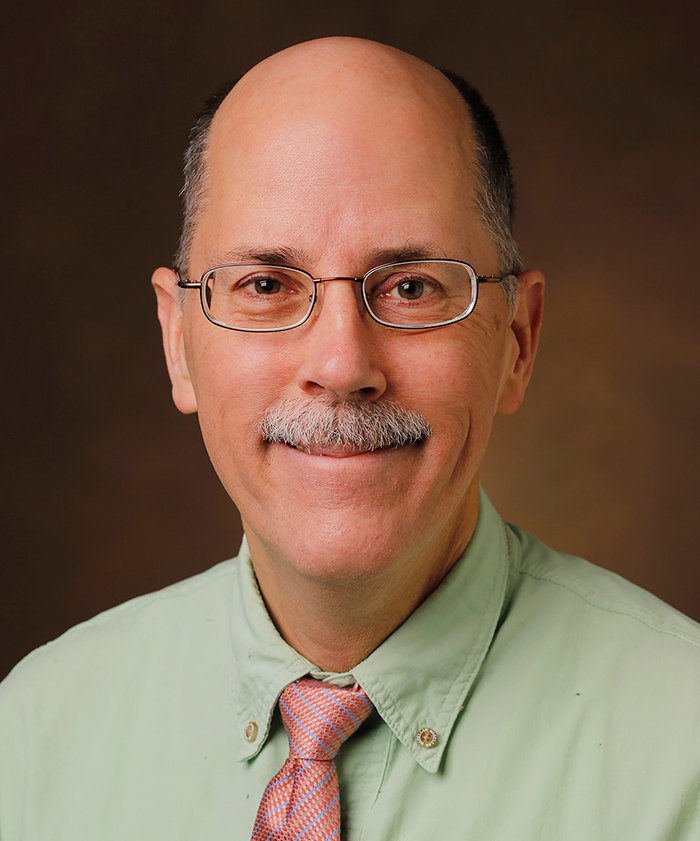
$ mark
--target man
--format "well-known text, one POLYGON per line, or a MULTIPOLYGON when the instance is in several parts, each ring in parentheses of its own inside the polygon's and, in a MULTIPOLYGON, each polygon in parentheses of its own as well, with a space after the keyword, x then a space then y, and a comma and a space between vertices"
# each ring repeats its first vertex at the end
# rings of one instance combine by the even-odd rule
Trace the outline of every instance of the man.
POLYGON ((475 93, 418 60, 387 47, 353 39, 326 39, 293 47, 254 67, 225 98, 207 108, 193 133, 186 173, 186 217, 177 270, 159 269, 153 277, 175 403, 182 412, 197 412, 212 463, 241 513, 247 538, 236 561, 103 614, 31 656, 10 675, 0 698, 0 839, 323 838, 368 839, 700 839, 700 632, 694 623, 615 576, 558 553, 501 520, 477 485, 494 414, 518 409, 532 372, 543 308, 543 277, 522 269, 509 230, 509 172, 495 124, 475 93))

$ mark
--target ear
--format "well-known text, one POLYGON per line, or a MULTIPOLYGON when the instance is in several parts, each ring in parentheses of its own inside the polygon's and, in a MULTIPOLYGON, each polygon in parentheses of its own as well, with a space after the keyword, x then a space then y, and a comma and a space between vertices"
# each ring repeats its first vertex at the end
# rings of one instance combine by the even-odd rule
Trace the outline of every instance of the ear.
POLYGON ((172 270, 162 267, 153 272, 152 281, 157 296, 158 316, 162 331, 164 349, 168 370, 172 385, 172 395, 176 406, 182 413, 192 413, 197 411, 197 403, 186 360, 183 336, 183 311, 177 283, 177 276, 172 270))
POLYGON ((502 414, 511 414, 518 410, 524 399, 525 392, 531 376, 538 344, 543 314, 545 281, 542 273, 536 270, 528 270, 518 275, 519 281, 517 299, 507 338, 506 364, 496 411, 502 414))

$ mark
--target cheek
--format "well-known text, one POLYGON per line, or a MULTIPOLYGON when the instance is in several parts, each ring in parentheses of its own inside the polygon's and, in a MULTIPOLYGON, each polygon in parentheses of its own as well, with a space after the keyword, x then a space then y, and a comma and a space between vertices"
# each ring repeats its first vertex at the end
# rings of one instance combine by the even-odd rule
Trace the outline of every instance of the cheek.
POLYGON ((232 479, 240 472, 235 468, 258 453, 261 447, 256 429, 261 413, 284 393, 289 381, 290 355, 275 347, 269 336, 255 337, 214 328, 218 332, 213 335, 205 330, 192 337, 188 358, 193 360, 190 371, 197 400, 199 420, 205 444, 215 468, 229 492, 232 479), (268 340, 264 345, 260 338, 268 340))
POLYGON ((441 337, 437 331, 436 341, 425 341, 434 337, 424 333, 414 347, 408 345, 395 368, 397 391, 396 399, 408 397, 428 415, 431 423, 437 427, 450 426, 456 430, 469 428, 471 416, 493 417, 497 399, 502 362, 499 342, 490 334, 469 325, 470 330, 460 324, 445 330, 441 337))
POLYGON ((469 325, 469 329, 449 333, 430 346, 426 343, 397 369, 397 381, 404 384, 397 389, 395 399, 408 404, 425 415, 434 431, 429 450, 435 464, 437 477, 432 480, 447 487, 471 482, 486 449, 497 404, 502 358, 498 337, 469 325))
POLYGON ((264 409, 271 395, 277 395, 290 378, 290 372, 295 363, 288 347, 284 347, 277 337, 285 334, 259 335, 227 331, 206 322, 186 343, 188 362, 191 358, 190 371, 200 411, 209 416, 218 412, 224 420, 230 415, 238 415, 243 419, 252 413, 259 412, 264 409))

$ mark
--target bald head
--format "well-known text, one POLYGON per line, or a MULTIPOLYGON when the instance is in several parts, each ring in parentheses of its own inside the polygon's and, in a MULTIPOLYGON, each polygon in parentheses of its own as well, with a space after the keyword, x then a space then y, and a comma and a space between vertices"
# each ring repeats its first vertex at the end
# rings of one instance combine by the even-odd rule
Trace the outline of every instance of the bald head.
POLYGON ((352 170, 348 188, 382 179, 405 178, 407 156, 416 171, 435 172, 435 181, 444 184, 446 172, 453 189, 460 193, 464 212, 478 215, 493 242, 501 271, 517 271, 521 266, 510 231, 512 202, 508 159, 494 119, 476 91, 457 77, 449 77, 414 57, 387 46, 354 38, 329 38, 300 44, 274 55, 254 67, 234 86, 229 86, 206 103, 192 131, 186 157, 183 231, 177 258, 179 267, 189 268, 195 231, 200 217, 215 191, 230 191, 232 183, 248 182, 249 189, 259 189, 259 172, 272 166, 279 177, 299 180, 298 190, 308 189, 313 179, 336 183, 352 170), (222 181, 210 175, 224 170, 232 176, 222 181))
POLYGON ((438 70, 416 58, 393 48, 373 42, 351 38, 328 38, 297 45, 274 55, 258 64, 245 75, 226 98, 217 120, 242 118, 254 119, 256 125, 267 124, 267 120, 304 119, 334 124, 339 132, 353 126, 373 128, 378 132, 401 111, 410 112, 414 120, 440 125, 440 131, 451 134, 450 141, 461 146, 465 153, 471 145, 471 127, 468 112, 454 88, 438 70))

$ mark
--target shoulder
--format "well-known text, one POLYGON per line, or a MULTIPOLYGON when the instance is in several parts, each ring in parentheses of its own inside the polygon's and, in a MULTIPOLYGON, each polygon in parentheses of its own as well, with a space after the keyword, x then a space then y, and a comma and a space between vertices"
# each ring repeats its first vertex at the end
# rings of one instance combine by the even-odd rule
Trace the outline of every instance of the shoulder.
POLYGON ((571 617, 587 617, 589 622, 616 627, 619 631, 635 637, 666 638, 671 646, 700 661, 700 625, 653 595, 618 575, 580 558, 553 550, 522 529, 507 525, 509 539, 516 541, 521 551, 519 571, 521 579, 516 589, 526 590, 530 597, 549 604, 551 609, 563 609, 572 613, 571 617))
POLYGON ((531 826, 530 837, 541 837, 632 838, 695 838, 700 756, 700 626, 637 586, 582 559, 554 551, 519 528, 506 526, 511 566, 507 604, 464 715, 455 732, 459 749, 451 754, 487 757, 480 777, 503 781, 504 767, 511 785, 509 810, 531 826))
POLYGON ((73 628, 22 660, 0 686, 0 838, 46 837, 48 822, 61 812, 72 838, 94 804, 93 819, 97 820, 107 791, 117 804, 122 798, 138 804, 141 790, 149 790, 168 768, 190 767, 203 774, 202 758, 233 752, 238 744, 237 721, 231 714, 229 683, 233 665, 231 614, 241 564, 229 560, 197 576, 115 607, 73 628), (85 802, 77 811, 73 806, 77 791, 85 802))
POLYGON ((673 768, 675 780, 697 779, 700 750, 700 625, 654 596, 619 576, 578 558, 555 551, 520 529, 506 527, 518 572, 506 614, 494 642, 494 672, 500 685, 512 686, 515 677, 518 699, 530 699, 545 734, 560 727, 562 733, 576 734, 576 752, 588 747, 594 752, 602 745, 610 767, 625 766, 628 777, 641 785, 638 773, 644 773, 647 786, 652 780, 649 769, 654 768, 654 785, 664 786, 662 769, 673 768))
POLYGON ((106 611, 70 629, 56 639, 33 651, 17 665, 0 685, 0 727, 4 709, 18 701, 27 702, 34 700, 44 708, 46 699, 58 700, 62 694, 69 696, 83 688, 109 680, 116 680, 130 664, 152 657, 156 652, 176 651, 178 637, 191 638, 206 634, 206 626, 226 612, 237 567, 235 559, 219 564, 202 573, 155 592, 138 597, 106 611))
POLYGON ((617 715, 644 725, 659 738, 666 732, 666 743, 680 746, 684 738, 692 738, 700 749, 700 717, 696 698, 700 697, 700 625, 656 597, 619 576, 579 558, 554 551, 524 531, 507 526, 514 556, 520 552, 519 570, 506 617, 499 633, 500 641, 513 656, 529 662, 542 686, 555 686, 585 697, 612 720, 617 715))

